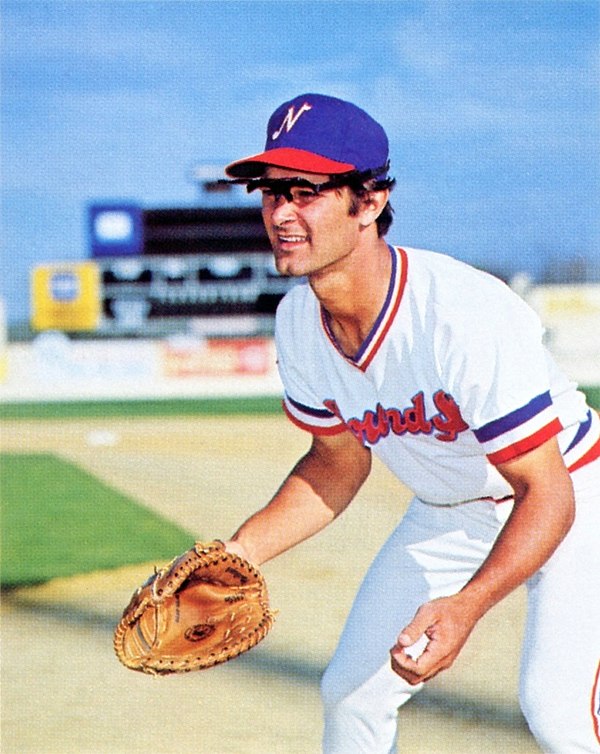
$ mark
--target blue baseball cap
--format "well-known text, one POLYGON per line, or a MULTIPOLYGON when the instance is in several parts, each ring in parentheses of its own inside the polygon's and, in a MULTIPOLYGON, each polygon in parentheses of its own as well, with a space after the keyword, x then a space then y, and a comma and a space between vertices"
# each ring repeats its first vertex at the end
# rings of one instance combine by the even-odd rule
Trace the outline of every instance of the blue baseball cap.
POLYGON ((267 166, 274 166, 303 172, 333 175, 354 172, 365 173, 372 170, 372 178, 386 179, 389 155, 388 139, 382 126, 363 110, 352 103, 331 96, 307 93, 299 96, 283 104, 275 110, 268 122, 266 143, 264 152, 232 162, 224 170, 231 178, 250 179, 262 176, 267 166))

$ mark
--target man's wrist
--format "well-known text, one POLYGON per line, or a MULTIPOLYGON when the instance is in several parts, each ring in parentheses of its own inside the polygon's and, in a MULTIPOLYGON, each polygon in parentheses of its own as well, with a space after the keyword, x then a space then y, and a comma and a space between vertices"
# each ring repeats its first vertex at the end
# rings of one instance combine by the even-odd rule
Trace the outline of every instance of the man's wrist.
POLYGON ((246 548, 242 543, 237 540, 231 539, 233 540, 227 540, 224 542, 226 550, 231 553, 237 555, 247 561, 255 565, 254 561, 250 554, 246 548))

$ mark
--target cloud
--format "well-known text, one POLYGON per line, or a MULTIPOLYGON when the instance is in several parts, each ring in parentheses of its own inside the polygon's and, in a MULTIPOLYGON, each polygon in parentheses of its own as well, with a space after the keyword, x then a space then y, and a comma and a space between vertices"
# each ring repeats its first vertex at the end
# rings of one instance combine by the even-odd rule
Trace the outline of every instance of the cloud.
POLYGON ((560 149, 579 150, 591 149, 597 153, 593 145, 598 139, 600 122, 597 49, 598 32, 577 17, 577 7, 592 8, 590 4, 564 3, 556 10, 560 18, 553 23, 535 4, 489 3, 485 5, 471 2, 451 3, 424 3, 422 12, 398 22, 394 32, 393 56, 396 64, 373 81, 373 101, 377 110, 386 113, 388 126, 408 138, 455 140, 487 135, 497 146, 560 149), (564 43, 570 32, 578 41, 572 46, 564 43), (511 18, 509 5, 515 11, 515 18, 511 18))

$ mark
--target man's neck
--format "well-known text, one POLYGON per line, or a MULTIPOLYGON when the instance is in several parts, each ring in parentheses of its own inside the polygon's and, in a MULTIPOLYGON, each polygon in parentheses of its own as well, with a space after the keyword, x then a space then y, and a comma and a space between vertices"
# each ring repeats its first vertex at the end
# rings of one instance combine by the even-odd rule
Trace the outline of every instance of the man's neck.
POLYGON ((354 356, 369 334, 382 308, 388 291, 391 272, 391 257, 385 240, 378 238, 377 242, 345 259, 344 264, 309 279, 311 287, 325 310, 330 328, 339 345, 348 356, 354 356))

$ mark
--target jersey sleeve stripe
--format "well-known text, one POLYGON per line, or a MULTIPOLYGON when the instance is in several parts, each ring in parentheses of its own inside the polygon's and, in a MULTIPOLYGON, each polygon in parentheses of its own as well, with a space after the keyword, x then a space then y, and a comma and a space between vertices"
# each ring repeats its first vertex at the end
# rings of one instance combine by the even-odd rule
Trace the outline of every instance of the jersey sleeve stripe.
POLYGON ((587 414, 587 420, 579 425, 578 431, 569 445, 565 451, 565 455, 574 449, 583 439, 589 431, 592 425, 592 413, 590 409, 587 414))
POLYGON ((506 462, 538 447, 551 438, 556 435, 562 430, 562 426, 559 420, 555 418, 550 423, 543 427, 533 434, 495 452, 487 454, 488 461, 495 465, 506 462))
POLYGON ((502 435, 522 425, 552 405, 552 401, 549 391, 535 397, 527 404, 498 419, 494 420, 473 431, 479 442, 484 443, 497 438, 502 435))
POLYGON ((504 433, 486 441, 481 443, 483 451, 488 457, 492 454, 503 451, 535 435, 552 422, 557 417, 552 404, 539 413, 534 415, 527 420, 511 429, 507 429, 504 433))
POLYGON ((328 419, 336 416, 332 412, 327 409, 318 409, 307 406, 295 400, 286 393, 285 396, 285 403, 290 405, 299 412, 321 419, 328 419))
POLYGON ((303 430, 315 435, 321 435, 326 436, 338 434, 346 430, 346 425, 342 423, 327 425, 321 425, 305 422, 295 413, 290 410, 289 403, 288 405, 285 400, 282 402, 283 408, 285 413, 292 423, 303 430))
POLYGON ((592 462, 600 458, 600 438, 588 451, 575 462, 569 465, 568 466, 568 471, 573 472, 592 462))
POLYGON ((587 415, 587 419, 581 423, 575 436, 567 448, 563 453, 565 463, 569 471, 574 471, 591 462, 600 456, 600 416, 596 411, 590 410, 587 415))

